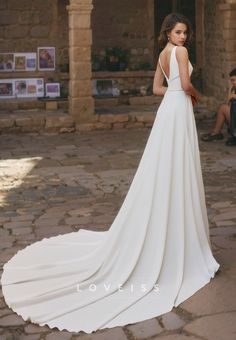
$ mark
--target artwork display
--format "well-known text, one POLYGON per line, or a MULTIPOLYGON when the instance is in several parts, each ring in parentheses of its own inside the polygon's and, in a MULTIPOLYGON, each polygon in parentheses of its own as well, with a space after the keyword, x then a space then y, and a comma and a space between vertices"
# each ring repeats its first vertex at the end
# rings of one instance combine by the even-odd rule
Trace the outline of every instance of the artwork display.
POLYGON ((14 54, 12 53, 0 53, 0 71, 2 72, 6 72, 13 71, 14 69, 14 54))
POLYGON ((55 70, 55 47, 38 47, 38 68, 39 70, 44 71, 55 70))
POLYGON ((109 79, 95 80, 97 79, 93 80, 93 95, 96 96, 102 96, 106 97, 109 96, 113 96, 113 88, 114 84, 113 80, 109 79))
POLYGON ((44 82, 43 78, 24 78, 22 79, 8 79, 0 80, 0 99, 4 98, 10 98, 31 97, 43 97, 44 95, 44 82))
POLYGON ((38 63, 38 71, 50 71, 55 70, 55 47, 38 47, 38 56, 36 52, 28 53, 0 53, 0 72, 19 71, 36 71, 38 63))
POLYGON ((43 78, 29 78, 27 79, 15 79, 14 82, 14 93, 15 97, 43 97, 44 95, 44 82, 43 78))
POLYGON ((60 97, 60 83, 46 83, 46 97, 54 98, 56 97, 60 97))
POLYGON ((0 99, 5 98, 13 98, 14 96, 14 84, 12 80, 11 79, 7 79, 5 80, 0 80, 0 99))
MULTIPOLYGON (((0 53, 0 72, 5 72, 14 71, 18 72, 33 71, 39 70, 40 71, 51 71, 55 70, 55 47, 38 47, 37 52, 28 53, 0 53)), ((44 97, 46 91, 46 96, 52 98, 60 97, 60 83, 47 83, 44 90, 44 78, 16 78, 14 79, 0 79, 0 99, 11 98, 31 98, 44 97)))
POLYGON ((14 57, 15 71, 35 71, 36 69, 36 53, 17 53, 13 55, 15 56, 14 57))

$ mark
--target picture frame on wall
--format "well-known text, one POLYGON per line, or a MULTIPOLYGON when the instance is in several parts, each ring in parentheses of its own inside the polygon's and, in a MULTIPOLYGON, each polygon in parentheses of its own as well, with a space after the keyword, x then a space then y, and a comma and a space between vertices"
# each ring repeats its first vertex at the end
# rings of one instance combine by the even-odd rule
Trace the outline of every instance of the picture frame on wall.
POLYGON ((44 82, 43 78, 23 78, 21 79, 14 79, 14 87, 15 97, 20 98, 27 98, 44 97, 44 82))
POLYGON ((113 92, 114 82, 112 79, 94 79, 93 82, 93 95, 97 97, 111 97, 113 96, 113 92))
POLYGON ((36 69, 36 59, 37 61, 36 53, 15 53, 14 56, 15 71, 35 71, 36 69))
POLYGON ((0 53, 0 72, 5 72, 14 71, 15 66, 14 65, 14 53, 0 53))
POLYGON ((9 79, 4 79, 6 80, 0 80, 0 99, 11 98, 15 97, 14 96, 14 81, 9 79))
POLYGON ((38 47, 37 51, 38 59, 38 70, 43 71, 51 71, 55 70, 55 47, 38 47))
POLYGON ((60 83, 46 83, 45 88, 46 86, 46 97, 53 98, 60 97, 60 83))

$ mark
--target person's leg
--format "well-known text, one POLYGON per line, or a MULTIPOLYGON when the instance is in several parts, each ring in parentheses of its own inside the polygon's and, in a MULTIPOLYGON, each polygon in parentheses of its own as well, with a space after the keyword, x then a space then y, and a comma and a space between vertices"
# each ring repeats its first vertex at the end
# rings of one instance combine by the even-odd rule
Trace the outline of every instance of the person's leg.
POLYGON ((203 135, 201 138, 201 140, 206 141, 210 141, 223 139, 225 137, 224 136, 221 131, 225 122, 228 124, 229 124, 230 118, 230 106, 226 104, 221 104, 217 112, 217 115, 215 123, 213 128, 211 132, 203 135))
POLYGON ((223 127, 225 120, 228 124, 230 120, 230 106, 226 104, 221 104, 218 110, 217 115, 216 121, 214 127, 212 131, 212 134, 217 134, 221 133, 221 131, 223 127))

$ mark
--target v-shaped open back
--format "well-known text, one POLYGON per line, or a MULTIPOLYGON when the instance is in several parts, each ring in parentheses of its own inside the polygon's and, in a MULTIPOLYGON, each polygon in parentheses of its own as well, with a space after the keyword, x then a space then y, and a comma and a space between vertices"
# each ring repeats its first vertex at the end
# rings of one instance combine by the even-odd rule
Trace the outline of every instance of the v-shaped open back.
MULTIPOLYGON (((162 71, 165 77, 168 84, 168 91, 183 91, 183 90, 180 77, 179 68, 178 62, 176 56, 176 50, 177 46, 175 46, 174 48, 173 46, 171 53, 170 52, 169 69, 169 76, 168 78, 162 66, 160 56, 159 57, 159 63, 162 71)), ((189 74, 191 75, 193 68, 190 62, 191 61, 188 61, 189 69, 189 74)))
POLYGON ((176 46, 174 47, 173 47, 170 54, 169 67, 169 76, 168 78, 162 66, 160 56, 159 57, 159 63, 162 71, 164 75, 168 82, 170 80, 171 70, 171 61, 174 48, 175 50, 177 46, 176 46))

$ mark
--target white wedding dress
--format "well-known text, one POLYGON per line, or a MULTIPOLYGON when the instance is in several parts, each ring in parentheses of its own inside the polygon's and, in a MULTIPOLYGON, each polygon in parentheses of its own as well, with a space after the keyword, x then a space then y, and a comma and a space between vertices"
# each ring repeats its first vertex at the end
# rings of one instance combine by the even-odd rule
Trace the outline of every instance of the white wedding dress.
MULTIPOLYGON (((25 320, 41 325, 47 325, 51 328, 56 327, 60 330, 92 332, 100 329, 126 325, 152 318, 168 312, 206 285, 215 274, 219 266, 212 254, 209 237, 209 228, 206 208, 197 134, 191 99, 182 89, 179 74, 179 70, 174 47, 171 52, 169 80, 166 76, 168 87, 158 111, 138 167, 122 205, 108 231, 92 231, 81 229, 79 231, 44 239, 32 244, 21 250, 5 264, 1 280, 4 298, 8 306, 25 320)), ((193 67, 189 61, 190 74, 193 67)))

